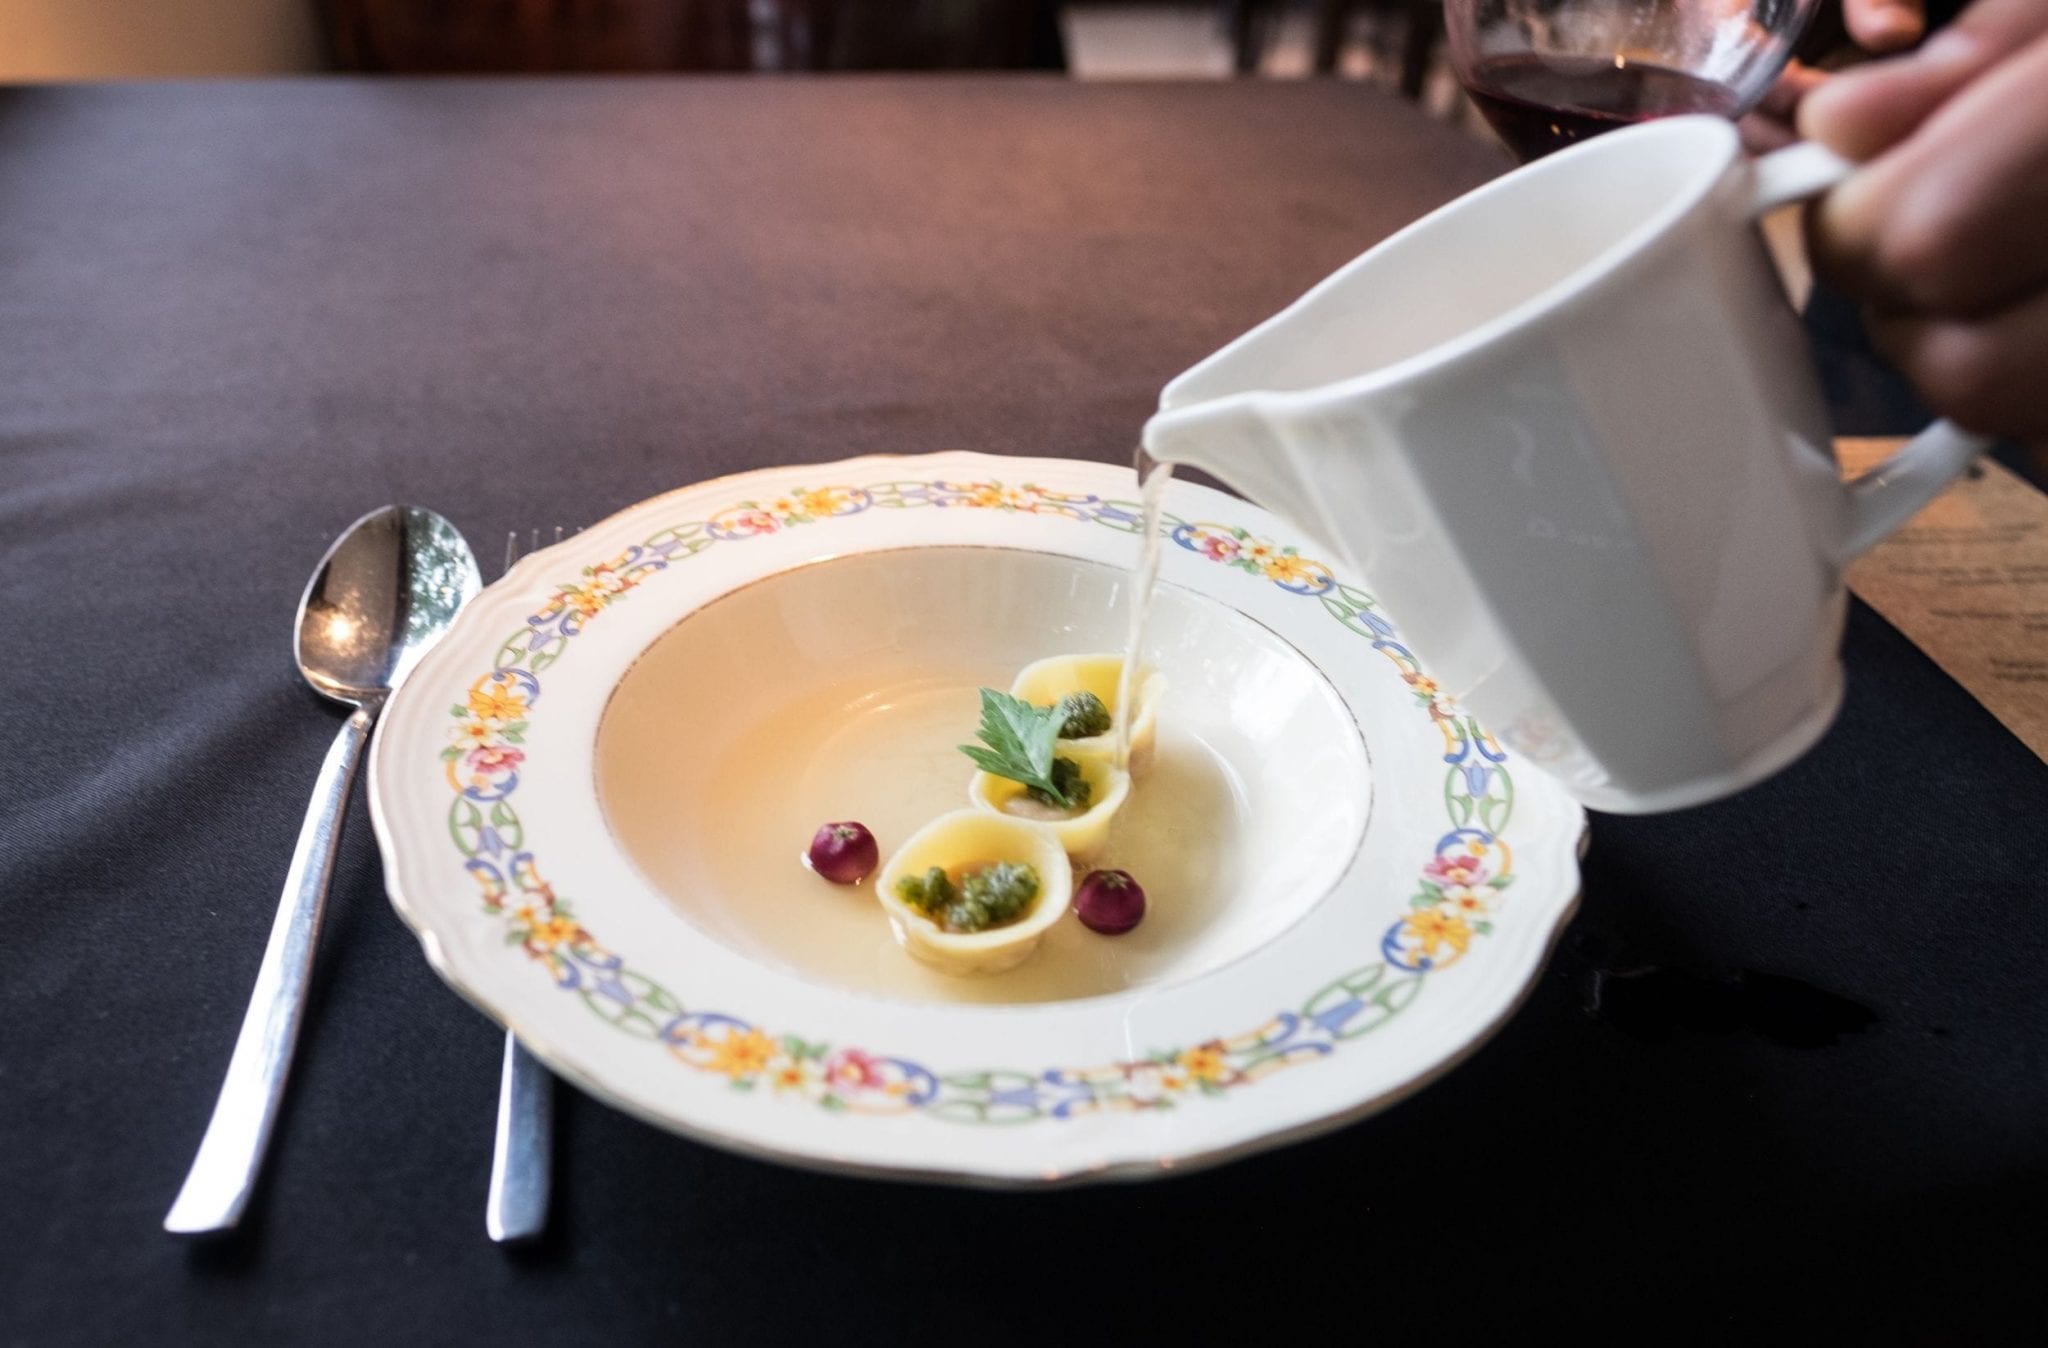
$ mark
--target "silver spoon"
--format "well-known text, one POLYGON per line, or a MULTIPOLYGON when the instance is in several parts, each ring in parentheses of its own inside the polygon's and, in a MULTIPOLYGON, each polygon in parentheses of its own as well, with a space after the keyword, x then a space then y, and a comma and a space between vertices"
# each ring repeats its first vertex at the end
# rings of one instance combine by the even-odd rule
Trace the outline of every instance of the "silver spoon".
POLYGON ((243 1214, 272 1132, 304 1011, 317 933, 355 768, 376 717, 389 695, 481 586, 477 562, 459 532, 440 515, 420 508, 389 506, 362 517, 339 538, 319 564, 300 603, 295 649, 302 676, 323 695, 354 707, 323 763, 284 885, 283 894, 223 1086, 197 1156, 164 1225, 172 1233, 200 1234, 231 1229, 243 1214))

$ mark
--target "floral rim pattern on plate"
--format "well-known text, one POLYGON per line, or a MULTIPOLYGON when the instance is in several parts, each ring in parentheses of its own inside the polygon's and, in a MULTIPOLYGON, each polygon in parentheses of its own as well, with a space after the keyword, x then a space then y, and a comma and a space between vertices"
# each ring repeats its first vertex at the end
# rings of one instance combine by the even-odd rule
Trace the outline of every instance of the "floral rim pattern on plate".
POLYGON ((1493 914, 1512 878, 1512 854, 1504 837, 1515 795, 1504 751, 1426 676, 1368 594, 1338 581, 1327 566, 1231 525, 1166 518, 1168 537, 1181 548, 1322 604, 1324 610, 1389 660, 1444 740, 1446 830, 1419 869, 1408 909, 1385 933, 1374 961, 1328 980, 1300 1004, 1247 1031, 1157 1052, 1143 1059, 1087 1067, 993 1068, 938 1072, 910 1059, 768 1030, 733 1013, 693 1008, 604 946, 543 877, 513 803, 526 762, 525 735, 547 671, 591 621, 645 583, 707 548, 875 510, 925 508, 1009 511, 1060 517, 1136 534, 1142 527, 1138 502, 996 483, 934 480, 790 490, 659 530, 616 556, 588 565, 500 645, 493 668, 472 681, 441 756, 452 795, 448 833, 505 939, 609 1024, 663 1047, 684 1065, 724 1077, 732 1087, 805 1101, 829 1111, 924 1115, 966 1123, 1007 1124, 1113 1109, 1164 1109, 1187 1097, 1224 1095, 1286 1068, 1317 1060, 1392 1020, 1416 1000, 1427 977, 1450 967, 1492 929, 1493 914))

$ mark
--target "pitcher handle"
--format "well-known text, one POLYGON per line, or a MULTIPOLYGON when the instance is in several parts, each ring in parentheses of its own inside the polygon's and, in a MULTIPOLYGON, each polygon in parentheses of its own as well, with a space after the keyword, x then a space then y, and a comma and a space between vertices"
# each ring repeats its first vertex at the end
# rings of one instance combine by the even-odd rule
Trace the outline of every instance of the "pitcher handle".
MULTIPOLYGON (((1942 419, 1929 425, 1891 457, 1846 487, 1849 503, 1847 526, 1834 551, 1838 563, 1852 560, 1892 533, 1970 466, 1990 446, 1990 441, 1942 419)), ((1817 142, 1801 142, 1754 160, 1748 214, 1753 221, 1774 208, 1815 197, 1829 190, 1854 171, 1855 165, 1817 142)))

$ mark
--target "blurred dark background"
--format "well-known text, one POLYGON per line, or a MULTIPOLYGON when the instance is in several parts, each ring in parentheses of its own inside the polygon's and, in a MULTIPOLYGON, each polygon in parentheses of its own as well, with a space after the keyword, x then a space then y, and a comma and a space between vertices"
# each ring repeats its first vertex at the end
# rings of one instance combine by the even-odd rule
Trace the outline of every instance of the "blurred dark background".
POLYGON ((1003 69, 1066 70, 1058 0, 319 0, 315 5, 328 63, 337 70, 402 72, 586 72, 1003 69))
MULTIPOLYGON (((1385 84, 1453 121, 1466 118, 1463 100, 1441 61, 1441 0, 158 0, 128 4, 83 3, 79 0, 0 0, 0 81, 255 75, 302 73, 589 73, 1000 70, 1064 72, 1083 78, 1335 75, 1385 84)), ((1806 59, 1825 60, 1844 46, 1837 0, 1828 0, 1801 50, 1806 59)))
POLYGON ((1440 0, 163 0, 117 5, 64 0, 0 0, 0 81, 278 74, 323 71, 408 73, 918 70, 953 69, 1066 71, 1081 76, 1181 76, 1347 74, 1422 88, 1439 24, 1440 0))

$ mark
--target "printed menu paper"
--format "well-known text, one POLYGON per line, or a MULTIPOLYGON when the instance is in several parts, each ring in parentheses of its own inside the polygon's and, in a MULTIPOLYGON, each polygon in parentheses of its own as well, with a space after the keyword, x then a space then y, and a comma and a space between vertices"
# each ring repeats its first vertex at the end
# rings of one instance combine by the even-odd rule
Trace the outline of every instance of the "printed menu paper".
MULTIPOLYGON (((1847 568, 1850 588, 1909 638, 2039 756, 2048 761, 2048 497, 2008 470, 1987 458, 1896 532, 1847 568)), ((1896 451, 1902 440, 1844 438, 1835 444, 1846 477, 1856 477, 1896 451)))

